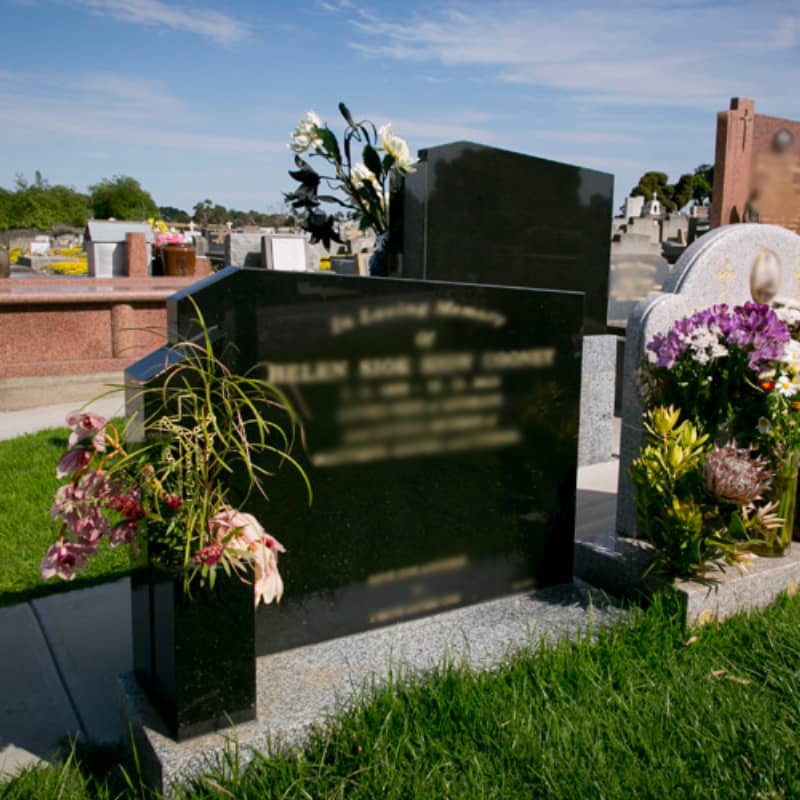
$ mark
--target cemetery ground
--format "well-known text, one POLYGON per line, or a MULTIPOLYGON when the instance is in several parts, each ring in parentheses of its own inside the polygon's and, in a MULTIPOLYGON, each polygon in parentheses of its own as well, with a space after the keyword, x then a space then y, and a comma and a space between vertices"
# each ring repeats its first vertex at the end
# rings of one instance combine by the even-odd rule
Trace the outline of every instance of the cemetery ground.
MULTIPOLYGON (((634 611, 609 630, 588 631, 577 640, 519 653, 493 672, 474 674, 457 664, 446 664, 426 678, 398 679, 366 695, 315 733, 301 757, 266 753, 243 771, 213 772, 180 795, 189 800, 204 798, 335 797, 391 798, 650 797, 788 798, 800 795, 800 740, 795 723, 800 707, 800 598, 784 597, 770 609, 739 616, 723 624, 687 629, 673 609, 659 599, 645 612, 634 611)), ((53 531, 47 510, 57 484, 52 469, 66 442, 67 430, 59 427, 0 442, 0 469, 7 478, 2 490, 2 594, 19 602, 45 591, 38 579, 38 563, 53 531), (14 467, 26 462, 25 476, 14 467)), ((32 768, 0 785, 0 799, 146 797, 130 767, 122 774, 117 749, 79 744, 73 755, 51 765, 32 768)), ((127 554, 112 553, 86 579, 91 582, 115 577, 127 571, 127 554)), ((59 583, 57 589, 78 587, 59 583)))
MULTIPOLYGON (((798 655, 800 651, 800 598, 785 596, 767 610, 741 614, 721 624, 690 630, 661 599, 610 628, 588 633, 576 640, 517 654, 495 671, 477 674, 448 663, 426 678, 394 681, 358 701, 355 707, 316 731, 302 755, 263 754, 241 773, 235 769, 236 751, 231 749, 227 773, 215 770, 176 796, 189 800, 205 798, 515 798, 788 798, 800 796, 800 742, 796 722, 800 707, 798 655)), ((2 800, 144 797, 133 771, 123 775, 114 765, 114 752, 83 748, 56 765, 33 768, 0 786, 2 800)))

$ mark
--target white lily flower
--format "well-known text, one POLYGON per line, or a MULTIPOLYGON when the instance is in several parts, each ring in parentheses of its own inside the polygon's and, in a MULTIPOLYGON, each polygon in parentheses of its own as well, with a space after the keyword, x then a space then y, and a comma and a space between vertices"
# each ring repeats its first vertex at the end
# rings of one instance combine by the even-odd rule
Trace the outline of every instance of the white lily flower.
POLYGON ((322 141, 317 134, 317 129, 322 127, 322 122, 318 115, 313 111, 309 111, 304 119, 300 120, 296 128, 291 135, 292 140, 289 145, 290 149, 297 153, 303 153, 310 149, 318 150, 322 148, 322 141))
POLYGON ((379 137, 381 145, 384 151, 394 157, 396 166, 398 170, 404 173, 411 173, 415 172, 414 164, 416 164, 418 159, 411 157, 407 143, 401 138, 394 135, 390 123, 381 127, 379 131, 379 137))
POLYGON ((370 183, 375 187, 379 188, 378 182, 374 173, 362 162, 358 162, 353 167, 350 174, 350 179, 353 185, 357 189, 361 189, 366 181, 370 183))

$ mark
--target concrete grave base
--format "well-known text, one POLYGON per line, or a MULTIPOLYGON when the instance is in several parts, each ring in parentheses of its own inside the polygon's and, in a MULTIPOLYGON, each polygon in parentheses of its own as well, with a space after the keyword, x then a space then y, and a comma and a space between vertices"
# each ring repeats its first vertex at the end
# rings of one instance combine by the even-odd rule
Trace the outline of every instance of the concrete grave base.
POLYGON ((384 684, 390 676, 419 674, 433 669, 449 659, 480 671, 498 667, 513 652, 538 643, 575 635, 591 626, 607 626, 623 613, 602 594, 577 582, 527 594, 519 594, 356 635, 259 658, 257 662, 257 696, 258 720, 225 732, 206 735, 178 744, 167 736, 159 718, 131 672, 119 677, 123 718, 129 725, 145 781, 164 793, 204 773, 210 765, 223 763, 225 749, 238 746, 241 767, 251 759, 254 751, 266 753, 305 745, 313 726, 323 725, 333 713, 351 706, 359 691, 384 684))
POLYGON ((742 565, 726 566, 724 572, 716 568, 711 569, 706 580, 671 580, 656 576, 643 576, 653 559, 653 552, 650 545, 642 541, 607 534, 576 542, 574 572, 579 578, 613 595, 629 597, 650 595, 656 590, 672 587, 685 611, 687 622, 703 624, 713 619, 723 620, 741 611, 767 607, 785 592, 795 593, 800 582, 800 543, 793 544, 788 554, 778 558, 754 557, 742 565))

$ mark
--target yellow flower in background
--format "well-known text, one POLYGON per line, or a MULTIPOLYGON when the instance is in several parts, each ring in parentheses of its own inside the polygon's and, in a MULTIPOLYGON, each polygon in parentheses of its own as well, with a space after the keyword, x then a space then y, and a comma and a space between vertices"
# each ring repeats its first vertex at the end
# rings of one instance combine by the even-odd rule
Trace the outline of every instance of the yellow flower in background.
POLYGON ((84 258, 78 261, 51 262, 46 266, 47 271, 60 275, 71 276, 80 276, 88 274, 88 267, 87 260, 84 258))

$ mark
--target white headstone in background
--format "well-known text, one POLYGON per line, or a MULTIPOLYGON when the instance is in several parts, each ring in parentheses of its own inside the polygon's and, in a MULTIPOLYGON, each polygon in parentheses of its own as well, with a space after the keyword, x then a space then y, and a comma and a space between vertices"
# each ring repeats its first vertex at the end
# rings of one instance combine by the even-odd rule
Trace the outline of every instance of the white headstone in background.
POLYGON ((29 251, 31 256, 49 256, 50 252, 50 241, 48 237, 37 237, 30 242, 29 251))
POLYGON ((636 306, 628 321, 626 333, 622 407, 622 431, 617 506, 617 533, 626 536, 635 536, 635 500, 633 484, 628 475, 630 464, 638 455, 642 439, 642 400, 635 377, 639 363, 646 354, 646 346, 656 333, 664 333, 679 319, 715 304, 739 305, 751 301, 769 303, 777 299, 800 301, 800 236, 782 227, 763 224, 740 224, 721 227, 706 233, 686 249, 665 281, 661 292, 651 294, 636 306))
POLYGON ((265 244, 267 248, 271 248, 271 252, 268 256, 266 264, 267 268, 285 271, 305 272, 307 268, 306 255, 306 245, 304 237, 300 236, 287 237, 275 236, 265 237, 265 244))

